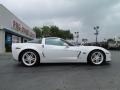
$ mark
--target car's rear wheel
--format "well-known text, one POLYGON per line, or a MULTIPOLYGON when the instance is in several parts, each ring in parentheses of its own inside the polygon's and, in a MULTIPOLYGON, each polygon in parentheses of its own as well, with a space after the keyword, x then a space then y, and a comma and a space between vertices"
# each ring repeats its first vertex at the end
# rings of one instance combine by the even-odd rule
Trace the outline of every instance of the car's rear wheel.
POLYGON ((93 65, 100 65, 104 63, 105 63, 105 55, 102 51, 98 50, 95 50, 91 52, 88 57, 88 62, 93 65))
POLYGON ((29 66, 33 66, 38 65, 40 60, 39 61, 39 57, 38 53, 32 50, 26 50, 28 51, 24 51, 20 56, 20 59, 23 65, 31 67, 29 66))

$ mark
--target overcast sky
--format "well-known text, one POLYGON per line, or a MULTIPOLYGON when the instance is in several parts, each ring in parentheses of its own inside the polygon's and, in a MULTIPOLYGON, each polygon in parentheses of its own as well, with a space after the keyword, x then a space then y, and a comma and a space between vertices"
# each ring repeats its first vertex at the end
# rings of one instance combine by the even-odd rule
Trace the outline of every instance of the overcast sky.
POLYGON ((100 26, 99 32, 100 32, 99 36, 99 40, 103 40, 105 38, 113 38, 115 35, 120 36, 120 0, 19 0, 2 0, 1 3, 2 4, 6 7, 29 26, 31 27, 31 28, 35 26, 52 25, 56 25, 60 27, 62 29, 70 29, 71 31, 72 32, 79 31, 80 35, 80 41, 82 38, 86 38, 90 41, 95 41, 95 37, 93 27, 97 25, 100 26))

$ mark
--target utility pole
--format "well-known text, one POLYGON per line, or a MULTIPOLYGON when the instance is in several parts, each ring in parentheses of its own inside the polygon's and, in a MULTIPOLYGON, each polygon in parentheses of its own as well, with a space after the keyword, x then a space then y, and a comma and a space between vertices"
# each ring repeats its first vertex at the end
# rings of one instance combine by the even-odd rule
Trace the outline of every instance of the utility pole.
POLYGON ((96 32, 93 34, 96 35, 96 45, 97 45, 99 32, 99 30, 98 32, 99 26, 95 26, 94 29, 96 32))
POLYGON ((76 42, 77 46, 78 44, 79 32, 75 32, 76 42))

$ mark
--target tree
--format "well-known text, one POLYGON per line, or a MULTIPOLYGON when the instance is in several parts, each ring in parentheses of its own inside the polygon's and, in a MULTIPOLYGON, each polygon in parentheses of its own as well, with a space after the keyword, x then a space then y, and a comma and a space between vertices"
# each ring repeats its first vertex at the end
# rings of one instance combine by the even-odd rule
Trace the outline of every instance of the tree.
POLYGON ((36 34, 36 38, 38 38, 42 37, 42 33, 39 27, 34 27, 33 30, 36 34))
POLYGON ((52 26, 44 26, 40 28, 36 27, 33 28, 33 29, 36 33, 37 38, 38 37, 43 37, 41 36, 48 37, 59 37, 65 39, 73 39, 73 34, 69 31, 71 30, 62 30, 58 27, 54 25, 50 25, 52 26))
POLYGON ((50 30, 52 38, 53 37, 59 37, 60 30, 59 29, 57 26, 50 26, 50 30))
POLYGON ((48 26, 44 26, 41 28, 43 37, 46 37, 50 36, 50 27, 48 26))

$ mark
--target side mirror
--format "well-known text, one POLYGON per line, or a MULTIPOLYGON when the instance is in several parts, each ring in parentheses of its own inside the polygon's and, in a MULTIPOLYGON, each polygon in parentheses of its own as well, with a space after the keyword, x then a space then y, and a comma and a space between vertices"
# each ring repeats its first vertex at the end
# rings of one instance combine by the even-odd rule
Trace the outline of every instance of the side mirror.
POLYGON ((64 42, 64 46, 66 46, 66 48, 69 48, 69 45, 65 43, 64 42))

